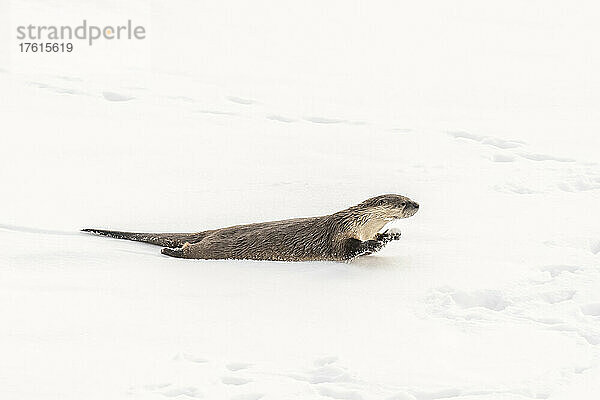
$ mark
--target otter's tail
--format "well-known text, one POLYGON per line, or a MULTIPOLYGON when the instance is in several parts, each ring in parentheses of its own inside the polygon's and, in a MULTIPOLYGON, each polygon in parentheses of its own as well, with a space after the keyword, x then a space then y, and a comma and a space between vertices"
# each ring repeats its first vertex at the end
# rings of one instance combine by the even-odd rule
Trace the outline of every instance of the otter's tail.
POLYGON ((193 243, 197 242, 203 239, 209 232, 189 233, 140 233, 116 231, 86 228, 81 230, 84 232, 89 232, 93 234, 114 238, 121 239, 143 242, 165 247, 175 248, 183 246, 186 242, 193 243))

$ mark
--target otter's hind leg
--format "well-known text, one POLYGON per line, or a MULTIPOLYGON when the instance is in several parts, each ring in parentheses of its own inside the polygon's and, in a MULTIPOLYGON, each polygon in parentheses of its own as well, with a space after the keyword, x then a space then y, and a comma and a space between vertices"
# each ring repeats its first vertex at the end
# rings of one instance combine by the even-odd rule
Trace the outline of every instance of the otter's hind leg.
POLYGON ((215 247, 215 243, 207 242, 203 240, 195 243, 186 242, 182 247, 176 248, 163 248, 161 252, 163 254, 173 257, 189 259, 217 259, 236 258, 225 251, 219 246, 219 242, 215 247))
POLYGON ((183 258, 191 258, 186 256, 186 255, 190 253, 187 251, 190 246, 190 242, 186 242, 182 247, 176 248, 163 248, 161 251, 162 254, 167 255, 172 257, 183 258))

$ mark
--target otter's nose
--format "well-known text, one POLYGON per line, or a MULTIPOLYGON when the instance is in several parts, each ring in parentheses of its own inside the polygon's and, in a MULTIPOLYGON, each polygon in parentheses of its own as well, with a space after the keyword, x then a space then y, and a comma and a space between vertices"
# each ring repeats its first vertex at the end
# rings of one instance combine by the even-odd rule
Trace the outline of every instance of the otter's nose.
POLYGON ((415 202, 413 202, 412 205, 415 209, 419 209, 419 204, 415 202))

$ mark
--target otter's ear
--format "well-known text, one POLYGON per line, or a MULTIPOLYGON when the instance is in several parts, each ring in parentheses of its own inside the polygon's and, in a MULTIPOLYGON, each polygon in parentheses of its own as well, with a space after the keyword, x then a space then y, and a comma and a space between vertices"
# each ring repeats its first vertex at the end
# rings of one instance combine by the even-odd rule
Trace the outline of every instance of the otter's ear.
POLYGON ((388 203, 386 199, 379 199, 378 201, 377 199, 376 205, 378 206, 382 206, 387 204, 388 203))

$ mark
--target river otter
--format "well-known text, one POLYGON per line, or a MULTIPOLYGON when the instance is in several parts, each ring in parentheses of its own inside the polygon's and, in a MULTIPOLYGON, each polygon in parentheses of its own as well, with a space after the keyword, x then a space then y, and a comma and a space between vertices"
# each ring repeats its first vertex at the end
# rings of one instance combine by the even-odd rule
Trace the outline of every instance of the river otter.
POLYGON ((84 231, 115 238, 145 242, 166 247, 160 252, 169 256, 194 259, 242 259, 288 261, 313 261, 320 260, 343 261, 378 251, 387 243, 400 238, 400 231, 391 229, 378 233, 391 220, 410 217, 418 211, 419 204, 406 197, 393 194, 387 194, 371 198, 357 205, 330 215, 241 225, 195 233, 138 233, 90 229, 82 229, 84 231))

